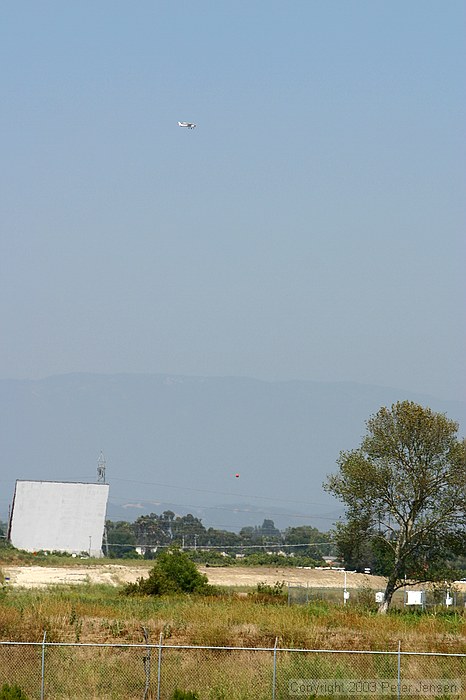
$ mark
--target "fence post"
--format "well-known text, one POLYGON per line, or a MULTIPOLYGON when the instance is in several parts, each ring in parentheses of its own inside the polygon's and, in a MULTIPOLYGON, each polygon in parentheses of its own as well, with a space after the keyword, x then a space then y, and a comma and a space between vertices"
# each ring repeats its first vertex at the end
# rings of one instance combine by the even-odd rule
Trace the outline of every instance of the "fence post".
POLYGON ((41 672, 41 694, 40 696, 41 700, 44 700, 45 678, 45 650, 46 634, 46 630, 44 630, 42 646, 41 672))
POLYGON ((398 645, 398 649, 397 670, 397 696, 398 700, 400 700, 401 696, 401 640, 399 640, 398 645))
POLYGON ((142 627, 143 635, 147 645, 146 655, 143 658, 143 662, 145 673, 145 684, 143 696, 143 700, 147 698, 150 686, 151 662, 151 647, 149 646, 150 642, 149 638, 148 633, 145 627, 142 627))
POLYGON ((161 684, 161 672, 162 652, 163 632, 161 632, 159 637, 158 656, 158 660, 157 683, 157 700, 160 700, 161 684))
POLYGON ((273 675, 272 696, 272 700, 275 700, 276 692, 276 678, 277 656, 277 649, 278 637, 276 637, 275 640, 273 658, 273 675))

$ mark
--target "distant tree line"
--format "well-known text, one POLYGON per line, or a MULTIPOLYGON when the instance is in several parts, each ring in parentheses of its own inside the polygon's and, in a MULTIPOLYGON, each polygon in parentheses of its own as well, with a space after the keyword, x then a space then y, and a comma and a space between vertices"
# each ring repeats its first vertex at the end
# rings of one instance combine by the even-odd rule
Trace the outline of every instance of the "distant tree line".
POLYGON ((206 559, 205 551, 210 549, 218 555, 214 559, 227 555, 239 555, 252 556, 259 561, 265 553, 272 551, 275 557, 283 557, 283 553, 298 558, 305 557, 321 563, 322 557, 335 554, 335 547, 331 541, 331 535, 314 527, 306 525, 279 530, 271 519, 264 519, 261 526, 244 526, 238 533, 225 530, 205 527, 200 519, 190 514, 178 516, 171 510, 167 510, 159 515, 155 513, 139 516, 135 522, 119 521, 107 521, 106 528, 109 556, 113 558, 130 558, 140 556, 147 558, 153 558, 159 550, 177 546, 194 554, 199 553, 201 559, 206 559))

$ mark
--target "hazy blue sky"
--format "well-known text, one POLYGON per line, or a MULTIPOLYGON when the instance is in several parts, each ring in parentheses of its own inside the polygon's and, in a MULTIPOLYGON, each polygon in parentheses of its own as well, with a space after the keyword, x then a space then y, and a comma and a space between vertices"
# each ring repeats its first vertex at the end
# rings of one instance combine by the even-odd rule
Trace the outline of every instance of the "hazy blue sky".
POLYGON ((1 114, 0 377, 35 378, 66 372, 147 372, 210 375, 245 375, 265 379, 348 380, 400 387, 448 398, 463 397, 466 348, 465 301, 465 108, 466 6, 463 0, 276 1, 272 0, 121 1, 5 0, 0 7, 1 114), (194 120, 199 127, 192 131, 178 128, 177 120, 194 120))

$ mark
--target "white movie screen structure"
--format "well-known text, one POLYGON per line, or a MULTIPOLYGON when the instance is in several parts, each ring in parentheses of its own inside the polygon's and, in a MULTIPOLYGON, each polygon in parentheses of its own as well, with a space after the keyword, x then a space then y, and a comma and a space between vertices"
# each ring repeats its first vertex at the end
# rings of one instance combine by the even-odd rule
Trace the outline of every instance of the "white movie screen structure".
POLYGON ((9 539, 14 547, 28 551, 60 551, 79 554, 85 552, 94 557, 101 557, 109 488, 109 484, 17 480, 10 519, 9 539))

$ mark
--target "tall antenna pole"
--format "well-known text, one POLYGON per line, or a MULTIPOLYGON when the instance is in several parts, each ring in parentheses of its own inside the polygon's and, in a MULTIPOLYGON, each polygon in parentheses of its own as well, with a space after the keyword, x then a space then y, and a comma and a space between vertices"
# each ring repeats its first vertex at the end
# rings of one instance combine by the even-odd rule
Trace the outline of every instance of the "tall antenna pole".
POLYGON ((106 468, 106 462, 102 451, 101 450, 97 466, 97 483, 101 483, 105 484, 106 482, 105 474, 106 468))

